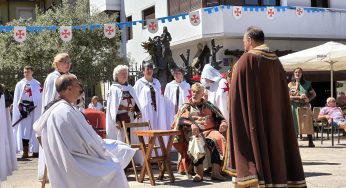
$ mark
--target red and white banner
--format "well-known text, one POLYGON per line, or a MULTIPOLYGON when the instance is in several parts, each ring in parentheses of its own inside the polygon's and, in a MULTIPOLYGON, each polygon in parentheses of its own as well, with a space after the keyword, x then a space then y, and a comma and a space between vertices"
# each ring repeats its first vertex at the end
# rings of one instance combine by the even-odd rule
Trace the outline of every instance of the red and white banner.
POLYGON ((104 24, 104 33, 105 37, 110 38, 108 39, 115 37, 116 31, 116 27, 115 23, 113 24, 104 24))
POLYGON ((304 8, 300 7, 296 7, 296 13, 297 17, 303 17, 304 12, 304 8))
POLYGON ((158 20, 154 19, 151 19, 146 21, 148 30, 150 33, 156 33, 158 30, 158 20))
POLYGON ((201 21, 199 11, 193 11, 195 12, 191 12, 189 13, 189 17, 190 23, 194 26, 195 26, 199 25, 201 21))
POLYGON ((275 15, 276 15, 276 11, 275 7, 267 7, 267 12, 266 10, 267 18, 270 19, 274 19, 275 15))
POLYGON ((234 18, 236 19, 240 19, 241 18, 243 13, 242 6, 233 6, 233 12, 232 10, 234 18))
POLYGON ((65 42, 69 42, 72 38, 72 26, 60 26, 59 31, 60 38, 65 42))
POLYGON ((26 39, 26 27, 24 26, 14 26, 14 39, 18 42, 24 42, 26 39))

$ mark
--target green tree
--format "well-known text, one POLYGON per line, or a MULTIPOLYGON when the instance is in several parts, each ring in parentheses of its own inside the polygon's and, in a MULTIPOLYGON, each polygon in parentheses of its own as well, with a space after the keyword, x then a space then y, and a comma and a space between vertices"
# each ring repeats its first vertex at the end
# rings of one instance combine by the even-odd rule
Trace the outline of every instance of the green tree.
POLYGON ((42 83, 49 72, 53 70, 51 65, 54 57, 57 53, 66 52, 70 54, 72 61, 72 67, 71 71, 84 83, 91 86, 100 81, 112 80, 112 73, 115 66, 119 64, 128 64, 127 59, 119 55, 118 49, 120 44, 119 41, 120 30, 117 31, 116 37, 109 39, 104 36, 103 32, 103 28, 88 28, 85 30, 73 30, 73 36, 71 42, 64 42, 59 38, 58 27, 61 26, 94 26, 98 24, 112 23, 116 22, 117 15, 108 16, 106 13, 99 13, 90 15, 88 0, 77 0, 73 7, 66 0, 63 0, 62 4, 44 12, 36 8, 36 20, 25 20, 21 19, 10 22, 6 25, 19 26, 57 26, 57 31, 44 30, 40 33, 36 31, 32 33, 27 31, 27 40, 22 43, 16 42, 13 37, 13 31, 8 33, 4 32, 0 33, 0 81, 9 87, 8 88, 13 89, 16 82, 22 78, 22 70, 25 65, 30 65, 34 67, 34 77, 42 83))

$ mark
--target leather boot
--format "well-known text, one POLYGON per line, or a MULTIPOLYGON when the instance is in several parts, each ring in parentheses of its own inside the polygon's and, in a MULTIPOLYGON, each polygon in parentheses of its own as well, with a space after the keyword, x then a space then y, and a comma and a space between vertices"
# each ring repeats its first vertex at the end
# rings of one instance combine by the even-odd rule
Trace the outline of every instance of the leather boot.
POLYGON ((23 153, 22 158, 28 158, 29 157, 28 154, 29 150, 29 146, 23 146, 23 153))
POLYGON ((222 176, 220 173, 221 169, 220 171, 220 165, 216 163, 213 163, 212 165, 212 169, 211 178, 215 180, 223 181, 227 181, 228 180, 227 178, 222 176))
POLYGON ((203 181, 203 164, 201 164, 197 166, 194 166, 194 169, 196 174, 194 178, 193 179, 194 182, 199 182, 203 181))

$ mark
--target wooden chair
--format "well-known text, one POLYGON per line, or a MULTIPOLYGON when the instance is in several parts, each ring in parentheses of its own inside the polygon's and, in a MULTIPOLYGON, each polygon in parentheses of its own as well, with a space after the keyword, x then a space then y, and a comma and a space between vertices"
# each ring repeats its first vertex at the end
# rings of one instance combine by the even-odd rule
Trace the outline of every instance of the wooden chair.
MULTIPOLYGON (((131 129, 136 128, 143 128, 147 130, 152 130, 151 127, 150 123, 149 121, 145 122, 126 123, 125 123, 123 120, 122 125, 123 132, 125 136, 125 142, 131 146, 131 148, 133 148, 137 150, 140 150, 140 143, 132 143, 128 133, 129 128, 131 134, 131 129)), ((135 175, 136 181, 139 181, 135 162, 133 158, 132 157, 131 162, 135 175)), ((155 155, 158 156, 158 152, 157 150, 161 147, 155 146, 154 149, 155 155)), ((158 164, 159 166, 161 165, 159 164, 158 164)))
POLYGON ((84 112, 83 112, 86 117, 91 125, 92 125, 94 129, 102 138, 106 138, 106 116, 104 112, 93 109, 87 108, 89 109, 85 109, 84 112))

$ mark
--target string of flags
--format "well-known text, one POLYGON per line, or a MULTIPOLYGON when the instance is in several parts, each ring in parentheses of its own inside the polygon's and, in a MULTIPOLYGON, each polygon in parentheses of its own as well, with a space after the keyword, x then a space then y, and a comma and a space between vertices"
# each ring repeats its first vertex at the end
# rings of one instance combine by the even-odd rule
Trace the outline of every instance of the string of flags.
MULTIPOLYGON (((105 37, 110 39, 114 37, 116 33, 117 29, 121 29, 131 27, 134 25, 146 23, 147 24, 147 28, 150 33, 156 33, 159 28, 159 20, 161 23, 170 22, 174 21, 184 20, 188 18, 192 26, 197 26, 201 23, 200 15, 200 11, 194 11, 189 13, 184 13, 172 16, 163 17, 155 19, 145 20, 140 20, 129 22, 123 22, 103 24, 91 24, 87 25, 67 26, 57 26, 53 25, 49 26, 6 26, 0 25, 0 32, 13 32, 14 39, 18 42, 24 42, 27 38, 27 32, 31 33, 36 32, 40 33, 44 31, 49 32, 55 32, 58 30, 61 41, 68 42, 72 40, 73 30, 89 30, 102 29, 103 27, 105 37)), ((233 15, 234 19, 241 19, 245 12, 265 12, 267 19, 271 20, 275 18, 278 12, 284 12, 288 9, 295 9, 295 13, 298 18, 302 18, 306 13, 317 13, 329 11, 336 11, 331 9, 310 7, 302 7, 280 6, 241 6, 222 5, 200 9, 208 14, 215 13, 224 10, 231 10, 233 15)))

